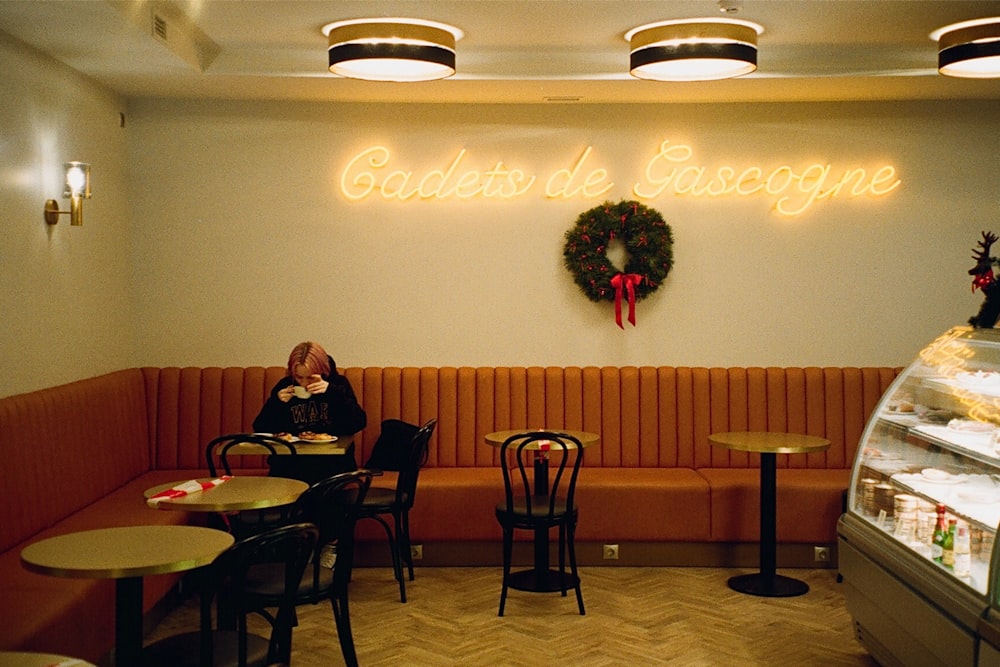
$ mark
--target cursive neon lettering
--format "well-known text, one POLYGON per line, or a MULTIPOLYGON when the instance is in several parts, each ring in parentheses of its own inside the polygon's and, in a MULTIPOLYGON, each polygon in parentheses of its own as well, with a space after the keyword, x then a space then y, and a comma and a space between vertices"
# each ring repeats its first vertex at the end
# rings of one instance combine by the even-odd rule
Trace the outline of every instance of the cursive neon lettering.
MULTIPOLYGON (((663 139, 641 170, 641 178, 632 185, 632 193, 637 199, 648 200, 672 195, 695 198, 740 197, 765 197, 773 199, 773 210, 784 216, 798 216, 807 212, 818 203, 839 198, 882 197, 900 188, 901 182, 894 166, 886 165, 871 169, 854 165, 839 168, 831 163, 782 164, 766 167, 751 164, 746 166, 697 164, 692 146, 663 139)), ((374 197, 402 202, 414 200, 468 200, 476 198, 499 200, 510 200, 526 196, 534 186, 539 177, 521 166, 508 166, 502 159, 485 168, 468 168, 469 152, 462 147, 442 167, 416 170, 399 166, 388 147, 377 145, 362 149, 347 160, 340 176, 340 192, 348 200, 359 201, 374 197)), ((543 195, 549 199, 591 199, 605 196, 614 186, 607 168, 592 165, 594 147, 588 145, 569 167, 556 169, 544 179, 543 195)))
POLYGON ((647 163, 644 175, 647 183, 655 187, 647 190, 638 182, 633 188, 633 193, 638 197, 648 199, 655 198, 665 191, 675 174, 676 170, 672 168, 666 168, 662 163, 676 164, 687 161, 693 154, 691 147, 684 145, 669 146, 669 140, 664 140, 660 145, 658 153, 647 163))
POLYGON ((702 194, 709 196, 721 196, 729 191, 730 186, 726 185, 731 181, 734 180, 735 172, 734 168, 724 166, 719 168, 714 179, 707 184, 702 194))
POLYGON ((420 199, 428 199, 433 198, 442 199, 448 196, 448 194, 454 191, 454 186, 446 189, 444 186, 451 179, 459 164, 466 154, 466 149, 462 148, 458 153, 446 170, 431 170, 421 179, 417 189, 420 199), (436 186, 432 184, 437 181, 436 186))
POLYGON ((827 165, 813 164, 806 168, 799 177, 799 183, 796 189, 806 195, 797 206, 789 203, 793 200, 791 195, 780 197, 776 202, 775 207, 781 214, 792 216, 800 214, 813 205, 817 198, 821 196, 823 184, 828 177, 831 166, 827 165))
POLYGON ((411 177, 412 172, 406 172, 399 170, 394 170, 384 179, 380 188, 380 192, 385 199, 394 199, 405 200, 409 198, 405 193, 405 189, 411 177))
POLYGON ((877 196, 881 196, 893 191, 900 186, 901 182, 897 177, 895 168, 887 165, 877 170, 870 180, 869 189, 872 195, 877 196))
POLYGON ((780 214, 790 216, 799 215, 809 210, 818 200, 835 198, 844 192, 855 197, 863 195, 882 196, 898 188, 901 182, 896 176, 895 168, 887 165, 877 169, 871 177, 864 168, 852 167, 844 169, 839 179, 828 189, 823 189, 833 169, 832 165, 815 163, 798 170, 790 165, 779 165, 768 171, 758 166, 747 167, 737 175, 737 169, 729 165, 723 165, 713 168, 703 165, 686 164, 695 156, 691 146, 664 141, 646 164, 643 181, 636 182, 631 191, 638 198, 652 198, 667 194, 696 197, 717 197, 729 194, 744 197, 763 193, 775 197, 774 208, 780 214))
POLYGON ((571 169, 558 169, 548 179, 545 190, 546 197, 553 199, 557 198, 568 199, 578 196, 589 198, 599 197, 612 188, 614 184, 607 181, 608 173, 606 169, 595 169, 584 176, 580 185, 576 184, 584 163, 592 152, 592 147, 588 146, 571 169))
POLYGON ((749 196, 754 194, 764 188, 764 183, 760 181, 763 175, 763 170, 758 167, 750 167, 740 174, 733 189, 726 192, 734 192, 739 195, 744 196, 749 196), (756 184, 746 187, 747 182, 754 182, 756 184))
POLYGON ((368 166, 373 169, 383 167, 388 163, 389 151, 385 147, 375 146, 362 151, 349 160, 341 176, 341 191, 345 197, 354 200, 364 199, 374 190, 376 182, 374 175, 368 171, 358 171, 352 180, 350 177, 358 164, 367 161, 368 166))

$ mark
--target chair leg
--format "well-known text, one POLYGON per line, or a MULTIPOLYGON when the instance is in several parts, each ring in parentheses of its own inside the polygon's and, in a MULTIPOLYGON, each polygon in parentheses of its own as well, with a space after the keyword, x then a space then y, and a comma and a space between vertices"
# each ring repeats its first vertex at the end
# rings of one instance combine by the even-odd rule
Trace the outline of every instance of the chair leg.
POLYGON ((395 539, 390 543, 390 547, 394 549, 394 561, 395 575, 399 583, 400 591, 400 602, 406 603, 405 578, 403 572, 403 564, 409 557, 409 545, 405 546, 406 552, 404 556, 404 541, 401 528, 401 519, 400 514, 394 512, 393 516, 395 539))
POLYGON ((400 594, 401 602, 406 603, 404 578, 403 578, 401 561, 397 539, 395 538, 393 529, 385 519, 379 515, 372 515, 365 518, 371 518, 379 522, 382 526, 386 533, 391 556, 394 576, 400 585, 400 594))
POLYGON ((566 524, 560 524, 558 530, 558 555, 559 571, 561 587, 561 594, 563 598, 567 596, 567 589, 565 572, 566 548, 566 524))
POLYGON ((399 538, 401 552, 407 565, 409 578, 410 582, 414 580, 414 567, 412 554, 408 514, 408 510, 404 508, 401 515, 400 534, 399 538))
POLYGON ((333 610, 338 637, 345 663, 349 667, 358 667, 358 662, 353 637, 350 620, 348 600, 346 596, 331 595, 330 599, 333 610))
POLYGON ((269 648, 269 660, 282 663, 291 662, 293 627, 297 626, 297 618, 294 607, 286 612, 279 610, 274 618, 271 644, 269 648))
POLYGON ((502 586, 499 607, 498 616, 503 617, 508 590, 508 584, 511 566, 513 539, 513 529, 503 528, 503 553, 502 557, 503 561, 502 586))
POLYGON ((580 615, 585 615, 585 611, 580 580, 578 573, 577 563, 575 551, 575 522, 571 522, 567 527, 567 543, 570 562, 571 574, 575 581, 575 589, 580 615))

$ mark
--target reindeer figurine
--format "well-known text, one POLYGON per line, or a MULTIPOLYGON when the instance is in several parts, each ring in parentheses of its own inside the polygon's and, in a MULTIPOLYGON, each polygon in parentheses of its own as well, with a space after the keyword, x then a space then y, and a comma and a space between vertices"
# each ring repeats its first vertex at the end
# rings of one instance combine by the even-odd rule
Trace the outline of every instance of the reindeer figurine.
POLYGON ((1000 317, 1000 285, 994 276, 993 265, 998 262, 997 258, 990 256, 991 245, 998 240, 997 236, 991 232, 983 231, 981 240, 977 243, 979 249, 974 249, 972 257, 976 260, 976 265, 967 272, 973 277, 972 284, 972 290, 981 289, 985 295, 985 299, 976 315, 968 320, 970 325, 979 328, 993 328, 1000 317))

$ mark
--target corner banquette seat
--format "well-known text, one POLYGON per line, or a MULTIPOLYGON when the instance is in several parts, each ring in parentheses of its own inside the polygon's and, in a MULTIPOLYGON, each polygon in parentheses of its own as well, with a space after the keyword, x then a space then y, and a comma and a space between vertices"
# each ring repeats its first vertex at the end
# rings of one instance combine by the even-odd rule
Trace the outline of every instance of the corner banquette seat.
MULTIPOLYGON (((652 565, 719 565, 721 553, 757 542, 758 456, 710 447, 706 436, 713 432, 735 430, 791 431, 823 436, 833 441, 828 452, 778 457, 778 539, 781 544, 832 544, 854 453, 868 416, 899 370, 892 368, 495 367, 345 368, 368 417, 369 427, 356 437, 358 461, 365 461, 383 419, 398 418, 416 424, 438 418, 427 465, 421 473, 411 525, 413 541, 424 545, 425 564, 497 564, 501 535, 492 511, 503 489, 495 449, 484 444, 485 433, 516 428, 580 429, 600 434, 600 443, 587 451, 577 491, 581 515, 577 539, 584 565, 588 546, 614 541, 624 553, 647 553, 652 565)), ((35 540, 76 530, 130 524, 197 522, 200 516, 146 508, 141 492, 152 485, 204 475, 203 445, 220 434, 247 430, 271 387, 284 371, 281 367, 211 368, 145 368, 129 369, 0 400, 0 478, 5 497, 0 506, 0 649, 40 650, 100 661, 113 644, 114 582, 48 577, 27 572, 19 563, 20 549, 35 540)), ((144 606, 149 611, 176 585, 177 574, 146 578, 144 606)), ((242 457, 235 474, 263 474, 262 457, 242 457)), ((372 526, 358 528, 360 541, 384 539, 372 526)))

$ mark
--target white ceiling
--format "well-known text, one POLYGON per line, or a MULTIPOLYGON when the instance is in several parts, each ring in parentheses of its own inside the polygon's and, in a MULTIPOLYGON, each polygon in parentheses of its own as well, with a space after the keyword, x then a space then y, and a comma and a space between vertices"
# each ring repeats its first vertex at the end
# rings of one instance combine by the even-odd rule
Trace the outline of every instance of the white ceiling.
POLYGON ((636 25, 673 18, 722 15, 716 0, 342 0, 183 0, 154 2, 137 0, 0 0, 0 29, 128 97, 193 97, 245 99, 499 103, 584 102, 731 102, 823 100, 1000 99, 1000 80, 957 80, 936 73, 936 45, 928 36, 933 29, 958 21, 1000 15, 1000 2, 944 0, 728 0, 742 7, 733 17, 759 22, 766 29, 759 39, 759 70, 752 75, 720 82, 662 83, 635 80, 628 75, 628 47, 623 34, 636 25), (351 81, 334 77, 326 69, 326 39, 319 30, 326 23, 341 19, 374 16, 405 16, 450 23, 465 32, 457 47, 457 75, 444 81, 405 84, 351 81), (167 40, 152 36, 152 14, 166 20, 167 40))

